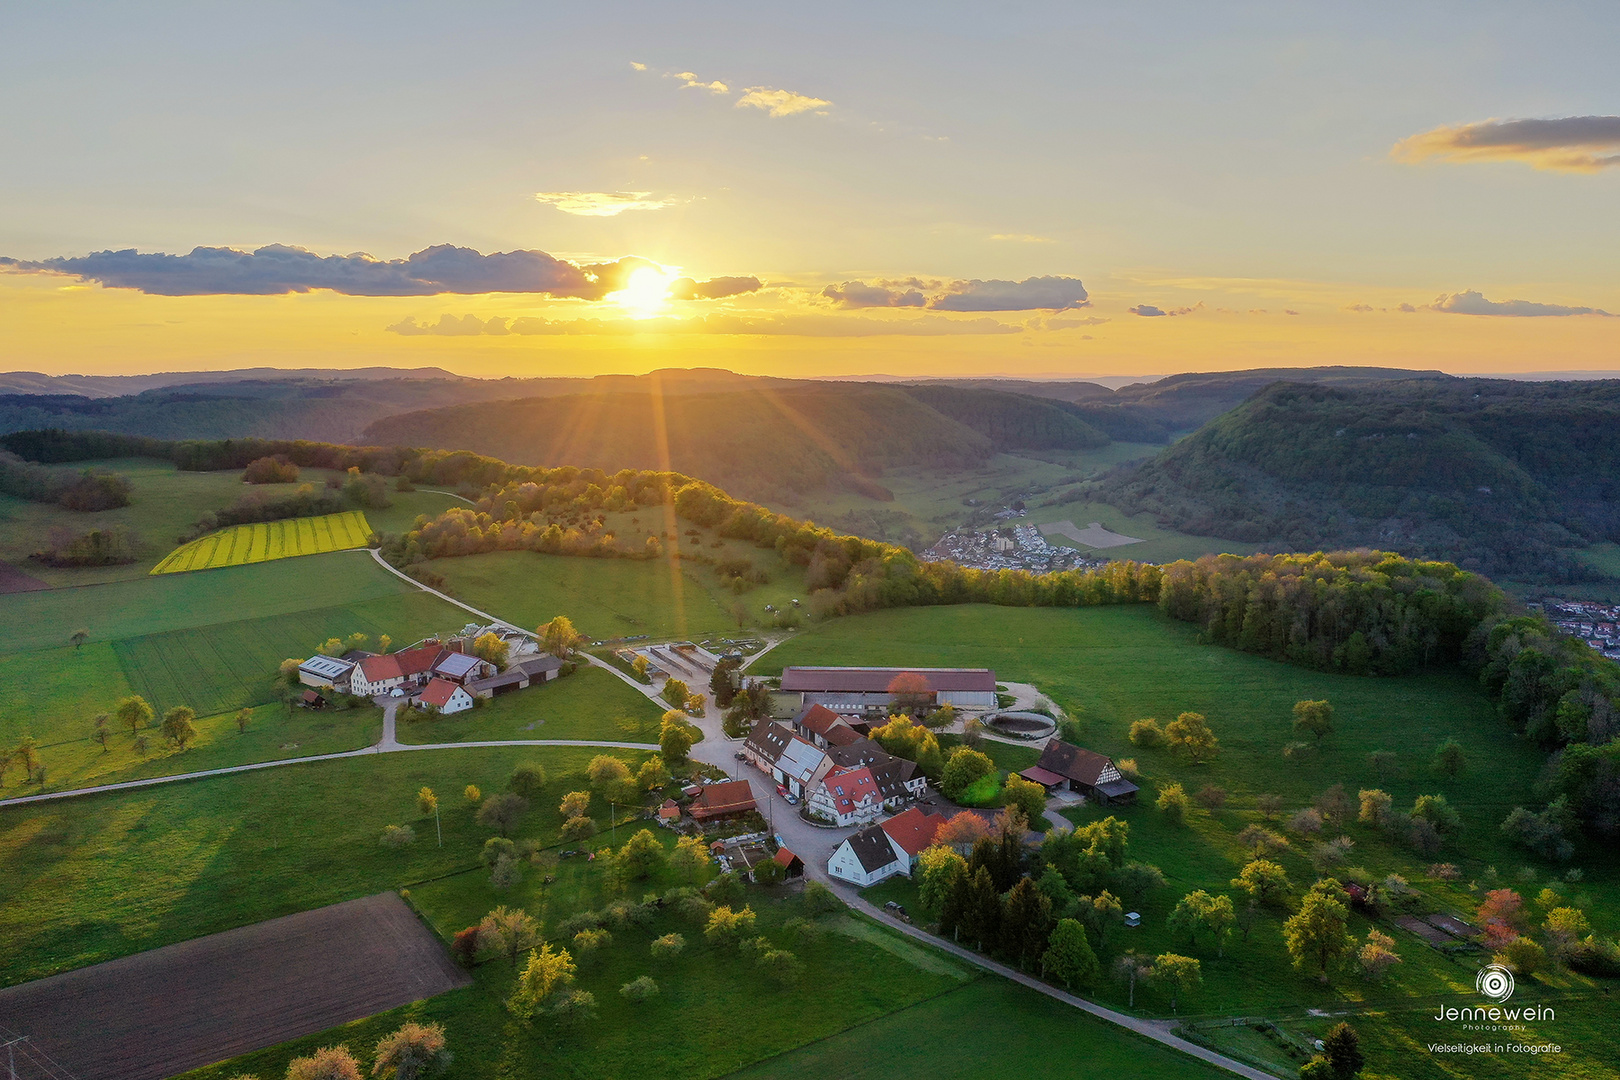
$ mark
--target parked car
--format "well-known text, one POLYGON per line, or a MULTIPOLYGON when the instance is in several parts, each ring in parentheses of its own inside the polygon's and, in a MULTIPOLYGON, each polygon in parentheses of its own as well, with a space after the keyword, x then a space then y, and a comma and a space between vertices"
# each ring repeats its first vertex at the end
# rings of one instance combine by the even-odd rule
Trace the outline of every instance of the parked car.
POLYGON ((734 754, 734 759, 741 761, 746 760, 746 754, 741 751, 736 751, 734 754))
POLYGON ((790 793, 784 795, 784 800, 791 806, 796 806, 800 801, 798 797, 790 793))

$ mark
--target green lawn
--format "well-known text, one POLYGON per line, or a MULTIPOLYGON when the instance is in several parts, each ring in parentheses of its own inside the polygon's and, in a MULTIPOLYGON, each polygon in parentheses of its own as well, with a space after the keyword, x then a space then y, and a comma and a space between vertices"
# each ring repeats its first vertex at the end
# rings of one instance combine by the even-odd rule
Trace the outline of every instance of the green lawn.
MULTIPOLYGON (((538 761, 549 781, 514 835, 553 843, 561 821, 554 809, 565 792, 585 787, 584 766, 597 750, 534 747, 400 753, 306 764, 48 803, 0 808, 0 985, 8 985, 201 935, 414 883, 473 865, 489 831, 477 825, 461 794, 467 783, 478 784, 486 794, 502 790, 516 762, 538 761), (427 785, 440 794, 444 847, 435 844, 433 819, 419 817, 414 794, 427 785), (379 846, 380 832, 388 824, 411 824, 419 839, 403 852, 379 846)), ((647 755, 619 751, 634 768, 647 755)), ((608 806, 598 807, 605 828, 608 806)))
POLYGON ((657 742, 663 709, 607 671, 583 663, 573 674, 489 700, 480 708, 447 716, 434 716, 399 725, 398 737, 403 743, 430 743, 516 739, 591 739, 604 741, 657 742))
MULTIPOLYGON (((180 472, 171 463, 149 459, 119 459, 75 464, 73 468, 94 467, 110 469, 130 477, 133 487, 130 506, 90 514, 0 496, 0 560, 13 562, 31 574, 57 586, 73 586, 139 578, 148 572, 176 546, 177 538, 205 512, 218 511, 251 490, 271 496, 293 492, 299 484, 244 485, 240 470, 213 472, 180 472), (52 569, 27 560, 28 555, 44 546, 53 527, 64 527, 80 532, 117 526, 133 529, 145 543, 140 558, 133 564, 115 567, 52 569)), ((435 515, 457 502, 451 497, 429 492, 391 493, 392 507, 365 511, 374 528, 394 532, 404 531, 418 514, 435 515)), ((335 473, 328 470, 305 469, 299 480, 320 486, 335 473)))
MULTIPOLYGON (((246 738, 237 736, 230 716, 239 708, 265 705, 275 699, 274 672, 283 658, 309 656, 320 642, 359 631, 375 638, 388 633, 399 645, 464 626, 466 613, 382 570, 365 554, 337 553, 285 561, 0 597, 0 746, 9 750, 24 734, 38 740, 52 789, 360 747, 376 740, 378 714, 373 710, 339 721, 327 715, 261 710, 246 738), (144 696, 157 712, 187 704, 202 718, 199 744, 174 755, 155 731, 148 731, 148 759, 142 760, 128 731, 114 734, 106 754, 91 739, 93 716, 110 712, 117 700, 133 693, 144 696), (66 644, 66 637, 80 627, 90 635, 82 649, 66 644)), ((12 768, 0 786, 3 795, 22 794, 23 772, 12 768)))
POLYGON ((998 979, 986 978, 810 1045, 770 1059, 734 1074, 735 1080, 782 1080, 832 1075, 849 1080, 976 1080, 981 1077, 1058 1076, 1098 1080, 1160 1080, 1227 1076, 1231 1074, 1120 1029, 1024 987, 998 979))
POLYGON ((1053 545, 1073 547, 1088 554, 1103 555, 1115 559, 1163 563, 1215 553, 1249 554, 1259 549, 1257 545, 1219 538, 1194 536, 1162 527, 1151 513, 1128 514, 1110 505, 1087 501, 1073 501, 1054 506, 1035 506, 1025 520, 1032 525, 1069 520, 1082 530, 1095 521, 1112 531, 1133 537, 1143 542, 1101 550, 1090 549, 1061 535, 1047 536, 1047 541, 1053 545))

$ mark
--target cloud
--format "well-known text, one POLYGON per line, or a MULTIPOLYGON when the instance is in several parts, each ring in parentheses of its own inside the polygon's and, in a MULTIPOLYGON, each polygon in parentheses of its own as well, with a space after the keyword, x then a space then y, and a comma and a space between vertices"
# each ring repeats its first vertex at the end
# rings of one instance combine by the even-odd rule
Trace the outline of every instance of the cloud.
POLYGON ((1205 304, 1201 302, 1194 306, 1167 310, 1151 304, 1142 304, 1129 308, 1128 312, 1143 317, 1168 317, 1179 316, 1193 313, 1203 308, 1205 304))
MULTIPOLYGON (((1442 293, 1429 308, 1440 312, 1475 315, 1526 317, 1593 315, 1613 317, 1608 312, 1590 307, 1579 307, 1539 303, 1520 300, 1490 301, 1477 291, 1471 290, 1448 295, 1442 293)), ((1409 310, 1408 305, 1402 305, 1400 310, 1409 310)))
POLYGON ((1374 310, 1373 306, 1363 303, 1348 305, 1344 306, 1343 310, 1358 313, 1368 313, 1374 310))
POLYGON ((623 336, 641 334, 689 334, 825 337, 999 335, 1023 333, 1023 328, 1004 324, 987 317, 965 321, 935 316, 887 320, 820 315, 796 315, 753 317, 714 315, 686 318, 549 320, 537 317, 495 317, 483 320, 473 315, 458 316, 446 314, 433 323, 418 323, 410 317, 385 329, 404 336, 465 336, 513 334, 531 336, 623 336))
POLYGON ((698 76, 691 72, 674 73, 671 77, 681 80, 684 88, 692 88, 706 90, 715 94, 730 94, 730 88, 725 82, 717 81, 704 82, 698 76))
POLYGON ((825 111, 832 103, 826 100, 782 89, 759 86, 746 88, 735 104, 738 108, 750 107, 760 109, 772 117, 785 117, 812 111, 825 116, 825 111))
POLYGON ((539 192, 534 195, 535 199, 568 214, 593 217, 613 217, 627 211, 661 209, 675 204, 677 200, 670 198, 653 199, 650 192, 607 192, 561 191, 557 192, 539 192))
POLYGON ((872 283, 849 281, 826 287, 820 295, 847 309, 879 307, 926 307, 939 311, 977 312, 1043 310, 1067 310, 1088 306, 1088 295, 1079 279, 1059 276, 1030 277, 1021 282, 1002 280, 925 281, 916 277, 896 281, 880 280, 872 283))
POLYGON ((883 307, 925 307, 928 299, 917 289, 883 283, 869 284, 858 281, 850 281, 827 286, 821 293, 822 297, 832 300, 841 307, 848 309, 857 309, 883 307))
POLYGON ((631 61, 630 65, 632 69, 639 72, 643 72, 647 70, 647 65, 639 62, 631 61))
POLYGON ((65 274, 113 288, 129 288, 155 295, 276 295, 324 290, 355 296, 406 296, 508 292, 597 300, 623 287, 631 271, 656 264, 631 256, 608 262, 575 264, 532 249, 484 255, 473 249, 444 245, 432 246, 402 259, 380 260, 363 253, 321 256, 300 247, 269 245, 250 252, 227 248, 199 247, 184 255, 138 252, 132 249, 34 261, 0 260, 18 271, 65 274))
POLYGON ((689 300, 719 299, 754 292, 762 287, 760 280, 752 276, 732 276, 715 278, 700 282, 688 277, 677 278, 668 286, 668 294, 672 299, 689 300))
POLYGON ((1020 234, 998 233, 989 235, 989 240, 996 241, 1042 244, 1050 244, 1056 242, 1053 238, 1031 234, 1020 234))
POLYGON ((1491 119, 1476 123, 1438 127, 1397 142, 1390 152, 1395 159, 1409 163, 1436 159, 1456 163, 1517 161, 1546 171, 1593 172, 1620 165, 1620 116, 1579 116, 1548 119, 1491 119))
POLYGON ((1097 316, 1089 316, 1084 318, 1074 319, 1048 318, 1036 318, 1028 320, 1025 325, 1032 329, 1060 330, 1099 325, 1112 321, 1108 318, 1097 316))

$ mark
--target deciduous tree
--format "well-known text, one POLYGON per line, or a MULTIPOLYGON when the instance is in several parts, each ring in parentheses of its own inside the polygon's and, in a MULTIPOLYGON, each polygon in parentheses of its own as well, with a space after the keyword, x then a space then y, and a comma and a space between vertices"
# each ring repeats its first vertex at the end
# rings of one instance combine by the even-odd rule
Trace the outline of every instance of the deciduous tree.
POLYGON ((1156 804, 1168 823, 1177 826, 1184 824, 1191 809, 1191 802, 1180 782, 1171 782, 1160 788, 1156 804))
POLYGON ((940 788, 943 794, 954 801, 958 801, 972 785, 995 772, 995 765, 988 756, 978 751, 963 749, 956 751, 945 765, 940 778, 940 788))
POLYGON ((1242 892, 1256 905, 1280 905, 1291 891, 1292 886, 1285 870, 1280 864, 1266 859, 1256 859, 1245 866, 1238 876, 1231 881, 1231 885, 1242 892))
POLYGON ((593 784, 602 785, 622 781, 630 777, 630 771, 626 763, 618 757, 605 754, 600 754, 592 757, 586 767, 586 774, 593 784))
POLYGON ((521 908, 515 909, 499 906, 487 914, 480 923, 478 929, 480 948, 505 956, 515 968, 517 960, 524 952, 534 948, 538 941, 538 925, 533 917, 521 908))
POLYGON ((1330 702, 1323 700, 1300 700, 1293 707, 1293 729, 1297 734, 1311 736, 1319 745, 1325 737, 1333 731, 1333 723, 1334 709, 1330 702))
POLYGON ((477 822, 488 828, 493 828, 503 837, 508 835, 529 807, 528 801, 514 792, 506 792, 491 796, 484 800, 477 813, 477 822))
POLYGON ((560 659, 565 659, 584 642, 584 638, 576 630, 571 621, 566 616, 558 615, 540 627, 538 631, 542 649, 560 659))
POLYGON ((287 1066, 286 1080, 361 1080, 362 1073, 358 1062, 345 1046, 323 1047, 311 1055, 292 1059, 287 1066))
POLYGON ((1114 975, 1117 980, 1128 984, 1128 1007, 1134 1008, 1134 991, 1138 981, 1148 976, 1152 969, 1152 963, 1148 958, 1134 952, 1126 952, 1116 959, 1113 966, 1114 975))
POLYGON ((572 984, 578 968, 567 949, 554 949, 548 942, 535 949, 531 942, 528 959, 508 1000, 508 1008, 516 1015, 527 1018, 548 1007, 555 996, 572 984))
POLYGON ((419 813, 423 817, 429 817, 436 813, 439 803, 438 797, 430 787, 422 786, 416 794, 416 802, 419 813))
POLYGON ((967 862, 954 848, 943 843, 937 842, 920 853, 914 875, 919 887, 919 901, 927 909, 938 910, 959 878, 967 873, 967 862))
POLYGON ((1357 959, 1366 977, 1371 980, 1380 981, 1394 965, 1404 962, 1395 950, 1395 939, 1374 929, 1369 929, 1366 941, 1357 952, 1357 959))
POLYGON ((733 945, 753 934, 756 920, 755 913, 747 906, 735 911, 729 906, 722 905, 714 908, 710 913, 704 929, 705 939, 715 945, 733 945))
POLYGON ((1196 959, 1172 953, 1163 953, 1154 959, 1151 975, 1152 982, 1163 991, 1170 994, 1173 1013, 1177 1011, 1179 998, 1191 994, 1201 984, 1201 963, 1196 959))
POLYGON ((241 708, 235 715, 234 719, 240 735, 245 733, 246 727, 248 726, 252 716, 252 712, 251 708, 241 708))
POLYGON ((541 765, 531 762, 523 762, 516 766, 508 781, 508 786, 511 791, 531 802, 542 793, 546 780, 545 771, 541 765))
POLYGON ((1172 748, 1185 751, 1193 764, 1200 764, 1214 758, 1218 752, 1218 740, 1210 728, 1205 717, 1201 713, 1183 712, 1165 728, 1166 743, 1172 748))
POLYGON ((164 715, 161 729, 164 736, 180 750, 184 750, 196 737, 198 733, 194 722, 196 714, 192 708, 183 705, 170 708, 164 715))
POLYGON ((684 714, 677 710, 670 710, 665 713, 661 722, 659 743, 661 754, 664 760, 674 765, 684 765, 687 761, 691 749, 702 733, 690 723, 684 714))
POLYGON ((133 736, 142 728, 151 724, 155 716, 155 710, 138 694, 119 700, 114 708, 114 715, 122 726, 128 727, 133 736))
POLYGON ((381 1039, 377 1045, 372 1073, 374 1077, 390 1074, 397 1080, 420 1080, 434 1073, 447 1070, 453 1057, 448 1050, 442 1024, 422 1024, 408 1020, 402 1027, 381 1039))
POLYGON ((1071 990, 1078 986, 1083 988, 1093 986, 1100 972, 1097 958, 1080 923, 1072 919, 1061 919, 1050 935, 1046 949, 1041 958, 1042 977, 1055 979, 1071 990))
POLYGON ((1336 879, 1326 878, 1312 886, 1303 899, 1300 910, 1284 923, 1284 940, 1295 966, 1302 969, 1315 968, 1323 982, 1327 982, 1329 968, 1337 959, 1355 947, 1346 930, 1349 915, 1342 886, 1336 879))

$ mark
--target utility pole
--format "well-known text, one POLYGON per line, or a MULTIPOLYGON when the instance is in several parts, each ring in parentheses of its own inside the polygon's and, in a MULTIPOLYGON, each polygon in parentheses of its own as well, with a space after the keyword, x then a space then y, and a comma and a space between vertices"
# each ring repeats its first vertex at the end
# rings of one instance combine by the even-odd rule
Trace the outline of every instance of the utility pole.
POLYGON ((15 1046, 27 1040, 29 1036, 16 1036, 3 1043, 8 1052, 9 1080, 20 1080, 15 1063, 15 1046))

